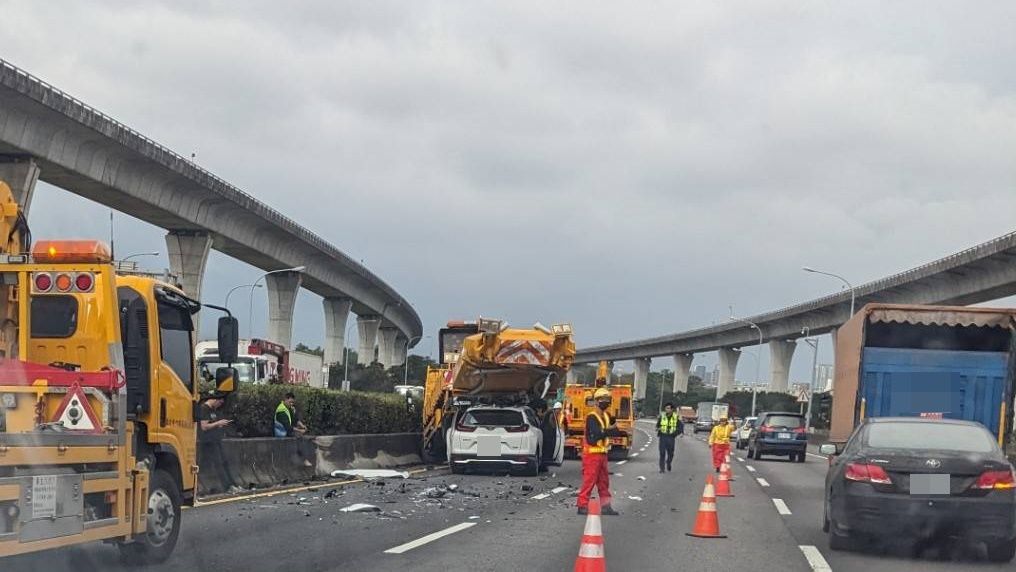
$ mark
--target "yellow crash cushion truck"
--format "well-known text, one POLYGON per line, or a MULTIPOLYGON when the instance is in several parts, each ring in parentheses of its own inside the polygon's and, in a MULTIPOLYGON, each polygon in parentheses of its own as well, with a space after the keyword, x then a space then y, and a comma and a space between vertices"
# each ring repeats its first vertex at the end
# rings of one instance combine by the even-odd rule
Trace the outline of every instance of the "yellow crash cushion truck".
POLYGON ((606 411, 610 418, 616 421, 617 426, 624 434, 619 437, 610 437, 608 457, 612 460, 623 460, 628 458, 633 441, 634 429, 633 389, 631 385, 617 385, 609 384, 609 365, 602 361, 598 366, 598 371, 593 387, 580 384, 568 384, 565 388, 565 397, 563 406, 566 425, 565 455, 569 458, 578 458, 583 448, 582 441, 585 430, 585 420, 595 404, 592 396, 598 387, 606 387, 612 394, 611 404, 606 411))
POLYGON ((561 324, 548 328, 538 324, 530 329, 509 328, 502 321, 480 318, 477 322, 451 321, 439 331, 439 365, 428 368, 424 391, 422 445, 422 456, 430 462, 449 462, 455 472, 459 472, 448 457, 447 435, 458 411, 478 403, 525 405, 538 398, 554 395, 562 387, 565 374, 570 367, 576 351, 570 324, 561 324))
MULTIPOLYGON (((192 316, 203 306, 175 287, 144 276, 116 276, 108 247, 98 241, 40 241, 29 250, 27 226, 6 185, 0 182, 0 235, 12 238, 0 254, 0 310, 5 320, 0 336, 0 570, 3 557, 95 541, 116 543, 127 563, 163 562, 174 549, 181 527, 181 506, 194 503, 198 471, 196 445, 198 382, 194 370, 192 316)), ((237 323, 231 316, 219 320, 219 347, 236 349, 237 323)), ((219 392, 231 392, 235 370, 226 366, 216 371, 219 392)))

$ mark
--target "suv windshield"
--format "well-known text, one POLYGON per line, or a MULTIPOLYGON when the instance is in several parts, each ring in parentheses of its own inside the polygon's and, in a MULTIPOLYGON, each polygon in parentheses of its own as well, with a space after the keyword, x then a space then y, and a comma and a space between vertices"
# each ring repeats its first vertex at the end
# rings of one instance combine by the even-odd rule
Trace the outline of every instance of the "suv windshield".
POLYGON ((499 409, 478 409, 468 411, 465 415, 462 422, 464 426, 510 427, 523 425, 523 417, 521 412, 515 410, 499 409))
POLYGON ((805 427, 804 418, 796 415, 769 415, 763 424, 768 427, 794 428, 805 427))
POLYGON ((977 426, 937 423, 891 422, 893 423, 873 423, 869 428, 866 441, 870 447, 892 449, 914 449, 964 451, 986 453, 996 449, 996 444, 988 432, 977 426))

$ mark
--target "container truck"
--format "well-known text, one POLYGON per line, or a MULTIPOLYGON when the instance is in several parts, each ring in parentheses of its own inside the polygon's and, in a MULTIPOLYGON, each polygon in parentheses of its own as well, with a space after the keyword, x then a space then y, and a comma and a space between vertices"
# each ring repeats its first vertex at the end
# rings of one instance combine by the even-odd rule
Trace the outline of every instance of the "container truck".
MULTIPOLYGON (((197 302, 177 287, 149 277, 117 275, 108 246, 96 240, 30 241, 27 224, 6 183, 0 182, 0 246, 0 313, 5 321, 0 333, 0 492, 0 569, 6 570, 3 557, 98 541, 116 544, 126 561, 137 564, 164 561, 174 549, 182 524, 182 507, 194 503, 199 466, 196 451, 198 383, 193 356, 193 314, 203 308, 226 309, 197 302)), ((212 372, 219 394, 232 392, 236 372, 228 365, 236 356, 223 355, 224 365, 212 372)), ((219 319, 218 338, 223 347, 236 347, 237 320, 225 316, 219 319)))
POLYGON ((696 419, 694 425, 694 433, 705 432, 709 432, 723 417, 727 417, 729 413, 729 405, 725 403, 715 402, 701 402, 697 404, 696 413, 696 419))
POLYGON ((838 330, 836 338, 836 369, 830 435, 831 443, 844 443, 864 418, 894 416, 959 419, 979 422, 992 432, 1002 447, 1008 445, 1012 424, 1014 366, 1016 362, 1013 331, 1016 323, 1016 309, 917 305, 868 304, 838 330))

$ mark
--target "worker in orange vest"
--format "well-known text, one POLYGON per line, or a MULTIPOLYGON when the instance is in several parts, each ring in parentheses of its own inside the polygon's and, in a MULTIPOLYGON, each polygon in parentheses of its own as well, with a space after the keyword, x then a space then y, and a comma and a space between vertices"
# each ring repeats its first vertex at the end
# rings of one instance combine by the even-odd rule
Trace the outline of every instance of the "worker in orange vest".
POLYGON ((582 466, 582 483, 577 502, 577 514, 582 515, 588 514, 588 505, 593 488, 595 487, 601 504, 601 515, 615 515, 620 514, 611 507, 611 495, 609 489, 608 454, 610 446, 609 437, 618 437, 623 435, 606 412, 610 405, 612 397, 610 390, 602 387, 593 392, 596 405, 587 416, 583 441, 582 466))
POLYGON ((708 444, 711 448, 712 452, 712 460, 716 473, 720 471, 721 466, 730 450, 730 439, 734 431, 734 425, 728 423, 728 417, 722 417, 717 425, 713 427, 708 439, 708 444))

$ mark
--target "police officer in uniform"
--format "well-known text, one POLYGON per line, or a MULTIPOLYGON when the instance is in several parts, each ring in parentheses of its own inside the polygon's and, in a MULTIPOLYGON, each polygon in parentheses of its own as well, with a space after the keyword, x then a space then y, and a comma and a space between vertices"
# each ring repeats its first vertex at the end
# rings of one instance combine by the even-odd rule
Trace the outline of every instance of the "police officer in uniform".
POLYGON ((683 425, 679 417, 674 410, 673 404, 668 402, 664 405, 664 410, 660 415, 657 422, 657 433, 659 444, 659 468, 661 474, 665 471, 671 471, 675 451, 676 437, 682 435, 683 431, 683 425))

